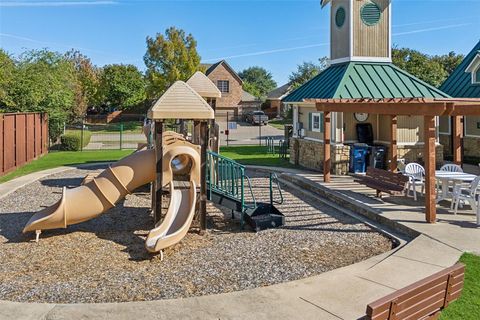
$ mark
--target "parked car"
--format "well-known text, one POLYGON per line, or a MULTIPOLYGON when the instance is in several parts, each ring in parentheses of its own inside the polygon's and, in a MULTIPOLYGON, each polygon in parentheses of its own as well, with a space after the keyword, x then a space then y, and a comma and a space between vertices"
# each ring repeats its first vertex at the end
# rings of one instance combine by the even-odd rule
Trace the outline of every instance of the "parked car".
POLYGON ((247 122, 252 124, 253 125, 265 125, 268 123, 269 119, 267 115, 262 111, 254 111, 247 114, 246 119, 247 122))

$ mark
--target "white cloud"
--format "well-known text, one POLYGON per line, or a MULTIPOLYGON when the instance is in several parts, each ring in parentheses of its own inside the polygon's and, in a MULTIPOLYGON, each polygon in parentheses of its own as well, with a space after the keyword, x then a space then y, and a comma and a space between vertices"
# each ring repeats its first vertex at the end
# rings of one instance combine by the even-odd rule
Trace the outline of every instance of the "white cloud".
POLYGON ((253 52, 234 55, 222 57, 205 59, 202 61, 215 61, 227 59, 231 59, 244 57, 257 56, 271 54, 275 53, 292 51, 297 50, 317 47, 326 46, 330 43, 317 43, 319 44, 315 44, 300 46, 284 48, 260 51, 253 52))
POLYGON ((420 29, 402 32, 393 33, 393 36, 398 36, 414 34, 442 30, 456 28, 472 25, 472 23, 464 23, 462 24, 454 24, 443 26, 420 29))
POLYGON ((0 2, 0 7, 54 7, 77 6, 84 6, 105 5, 110 5, 117 4, 117 1, 100 0, 98 1, 94 0, 92 1, 4 1, 0 2))

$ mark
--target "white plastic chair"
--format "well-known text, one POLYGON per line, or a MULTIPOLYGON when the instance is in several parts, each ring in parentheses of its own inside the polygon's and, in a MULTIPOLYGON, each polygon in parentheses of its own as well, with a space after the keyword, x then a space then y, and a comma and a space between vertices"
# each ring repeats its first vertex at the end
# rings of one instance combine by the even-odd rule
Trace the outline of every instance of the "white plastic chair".
POLYGON ((455 172, 459 172, 463 173, 463 168, 462 170, 461 166, 454 164, 446 164, 441 167, 440 171, 455 172))
MULTIPOLYGON (((440 169, 440 171, 451 172, 458 172, 462 173, 464 172, 461 166, 454 164, 444 164, 440 169)), ((437 179, 436 184, 437 193, 440 192, 440 185, 438 180, 437 179)), ((450 184, 446 186, 443 186, 442 184, 442 188, 448 188, 447 190, 451 187, 450 184)), ((452 187, 455 187, 455 183, 454 183, 452 187)))
POLYGON ((453 194, 453 198, 451 206, 451 209, 454 208, 454 214, 457 215, 458 207, 461 202, 468 202, 473 210, 477 216, 477 221, 480 221, 479 211, 477 210, 478 204, 478 199, 480 183, 480 176, 477 176, 471 183, 469 187, 465 188, 459 185, 454 188, 453 194))
POLYGON ((410 191, 410 189, 412 189, 415 202, 417 199, 417 194, 416 189, 417 185, 421 185, 421 194, 424 194, 425 186, 425 170, 422 166, 417 163, 410 163, 406 165, 405 170, 405 175, 409 177, 409 181, 407 185, 407 196, 409 195, 410 191))

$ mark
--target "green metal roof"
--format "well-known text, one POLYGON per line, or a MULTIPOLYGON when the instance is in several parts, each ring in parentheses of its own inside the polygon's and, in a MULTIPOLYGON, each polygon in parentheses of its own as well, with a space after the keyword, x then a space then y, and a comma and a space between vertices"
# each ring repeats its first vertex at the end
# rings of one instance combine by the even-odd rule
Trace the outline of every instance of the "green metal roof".
POLYGON ((473 49, 465 58, 462 62, 453 72, 441 86, 440 89, 447 93, 451 96, 457 98, 480 98, 480 85, 476 84, 472 84, 472 78, 470 73, 465 72, 467 68, 472 62, 475 57, 480 53, 480 41, 473 49))
POLYGON ((390 63, 354 62, 349 62, 342 64, 336 64, 329 67, 314 78, 294 91, 282 100, 284 102, 301 102, 305 99, 357 98, 409 98, 413 97, 440 98, 448 98, 449 96, 440 90, 420 80, 390 63))

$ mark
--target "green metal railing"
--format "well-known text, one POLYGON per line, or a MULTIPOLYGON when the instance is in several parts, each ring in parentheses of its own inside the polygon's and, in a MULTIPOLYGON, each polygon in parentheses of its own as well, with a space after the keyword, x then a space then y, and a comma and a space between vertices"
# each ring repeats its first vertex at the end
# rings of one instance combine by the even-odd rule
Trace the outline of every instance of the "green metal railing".
POLYGON ((267 153, 270 154, 274 154, 276 153, 275 146, 274 138, 272 137, 265 137, 265 145, 267 148, 267 153))
POLYGON ((229 197, 241 203, 242 212, 242 224, 243 222, 243 215, 246 209, 256 208, 256 200, 254 195, 249 177, 245 175, 245 166, 244 166, 229 158, 220 155, 214 152, 208 151, 207 156, 207 182, 210 200, 213 192, 229 197), (245 185, 248 189, 253 203, 247 203, 245 199, 245 185))
POLYGON ((288 145, 288 141, 284 140, 280 140, 279 143, 279 157, 283 159, 287 159, 289 155, 289 149, 288 151, 289 146, 288 145))
POLYGON ((274 202, 276 204, 282 204, 284 201, 283 195, 280 184, 277 174, 272 172, 271 174, 270 172, 269 190, 270 192, 270 203, 273 207, 274 202), (275 187, 277 188, 280 199, 279 200, 275 200, 274 198, 273 191, 273 185, 275 182, 275 187))

